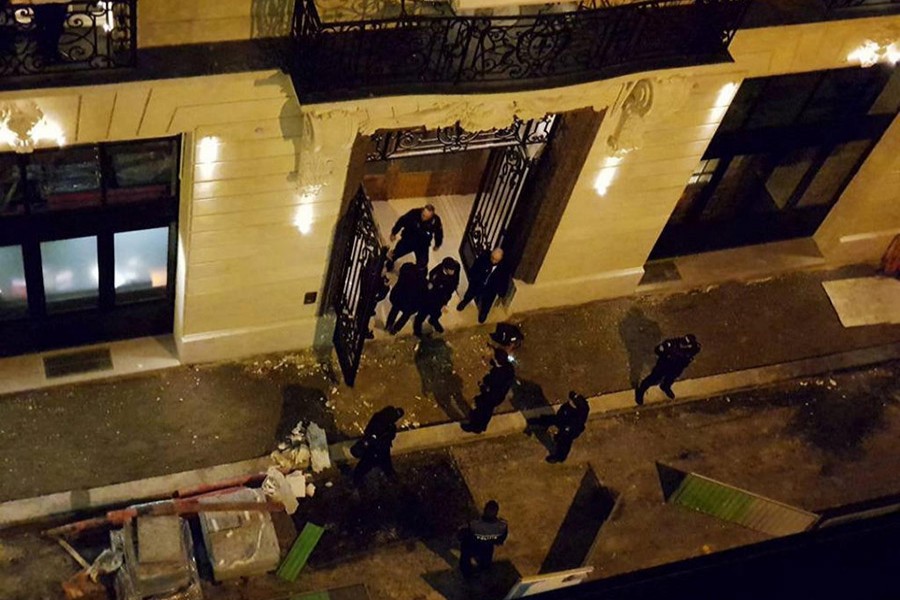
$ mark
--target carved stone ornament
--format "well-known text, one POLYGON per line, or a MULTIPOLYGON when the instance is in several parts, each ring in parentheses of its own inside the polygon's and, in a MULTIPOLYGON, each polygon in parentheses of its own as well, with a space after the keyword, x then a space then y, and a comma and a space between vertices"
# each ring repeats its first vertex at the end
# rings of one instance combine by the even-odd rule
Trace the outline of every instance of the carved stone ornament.
POLYGON ((620 157, 642 146, 645 132, 651 123, 660 121, 682 108, 686 102, 691 88, 686 77, 680 76, 672 76, 664 78, 644 78, 624 85, 624 99, 614 110, 616 125, 614 130, 606 140, 612 156, 620 157))
POLYGON ((44 120, 44 115, 40 108, 33 102, 0 103, 0 144, 10 145, 15 152, 24 153, 31 152, 34 148, 35 144, 42 137, 38 127, 44 120))

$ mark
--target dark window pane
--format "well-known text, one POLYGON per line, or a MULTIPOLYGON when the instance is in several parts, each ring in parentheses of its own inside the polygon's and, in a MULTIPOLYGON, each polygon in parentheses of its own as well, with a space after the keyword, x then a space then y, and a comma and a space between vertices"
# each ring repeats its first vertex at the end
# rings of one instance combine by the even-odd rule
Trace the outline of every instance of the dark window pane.
POLYGON ((814 163, 818 154, 818 147, 805 147, 788 152, 774 168, 766 181, 765 187, 777 210, 784 210, 796 191, 798 186, 814 163))
POLYGON ((100 173, 97 147, 89 146, 54 151, 35 153, 31 158, 27 170, 28 183, 34 191, 35 210, 65 210, 101 205, 100 173))
POLYGON ((107 199, 111 202, 120 202, 141 201, 174 196, 177 177, 176 168, 176 144, 171 140, 111 145, 104 148, 109 166, 109 181, 107 181, 107 199))
POLYGON ((0 247, 0 319, 5 319, 19 317, 27 313, 27 293, 22 254, 20 246, 0 247))
POLYGON ((20 214, 24 212, 24 201, 23 183, 21 180, 17 157, 11 154, 0 155, 0 215, 7 215, 20 214))
POLYGON ((886 75, 880 68, 868 69, 853 68, 828 72, 812 96, 799 121, 804 124, 824 123, 866 114, 886 81, 886 75))
POLYGON ((114 236, 115 270, 115 285, 117 302, 160 297, 165 297, 168 275, 168 249, 169 227, 117 233, 114 236))
POLYGON ((838 145, 824 162, 816 175, 797 204, 798 207, 806 207, 820 205, 829 205, 835 202, 838 194, 873 142, 869 140, 860 140, 838 145))
POLYGON ((765 79, 759 78, 745 80, 741 85, 726 113, 717 131, 728 132, 738 131, 743 128, 750 112, 765 88, 765 79))
POLYGON ((718 220, 732 218, 745 209, 749 201, 757 197, 760 193, 765 194, 763 183, 769 172, 770 159, 769 155, 743 155, 733 157, 720 182, 713 193, 702 214, 702 220, 718 220))
POLYGON ((763 93, 763 99, 757 105, 749 119, 746 128, 751 129, 786 126, 792 124, 797 118, 819 80, 819 74, 806 74, 783 77, 776 77, 769 80, 763 93))
POLYGON ((892 75, 882 91, 872 105, 869 114, 875 115, 896 114, 900 109, 900 69, 895 67, 891 69, 892 75))
POLYGON ((48 308, 50 311, 96 305, 98 293, 99 273, 96 237, 84 237, 57 241, 45 242, 40 243, 44 286, 48 308))

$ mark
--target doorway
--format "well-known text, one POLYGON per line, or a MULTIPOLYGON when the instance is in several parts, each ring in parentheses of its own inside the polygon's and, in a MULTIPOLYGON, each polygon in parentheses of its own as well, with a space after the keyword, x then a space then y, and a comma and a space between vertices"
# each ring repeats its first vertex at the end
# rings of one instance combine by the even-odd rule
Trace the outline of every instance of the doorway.
MULTIPOLYGON (((428 204, 433 205, 442 222, 445 237, 439 250, 429 252, 429 268, 435 268, 445 257, 452 257, 462 264, 460 284, 448 306, 454 306, 468 285, 467 273, 480 253, 499 247, 504 249, 512 272, 516 266, 519 234, 525 231, 523 215, 531 198, 523 202, 523 192, 553 132, 557 117, 549 115, 541 119, 526 121, 516 119, 508 128, 469 133, 458 125, 434 130, 420 128, 379 132, 372 136, 360 185, 338 227, 328 289, 328 301, 337 316, 334 341, 345 380, 350 385, 354 383, 371 315, 381 327, 387 319, 388 303, 377 304, 375 296, 381 279, 385 252, 390 243, 390 233, 400 215, 428 204)), ((452 327, 471 319, 478 307, 471 306, 466 309, 471 315, 450 310, 445 314, 444 325, 452 327)), ((401 264, 416 259, 411 255, 397 261, 392 273, 386 274, 393 286, 401 264)))

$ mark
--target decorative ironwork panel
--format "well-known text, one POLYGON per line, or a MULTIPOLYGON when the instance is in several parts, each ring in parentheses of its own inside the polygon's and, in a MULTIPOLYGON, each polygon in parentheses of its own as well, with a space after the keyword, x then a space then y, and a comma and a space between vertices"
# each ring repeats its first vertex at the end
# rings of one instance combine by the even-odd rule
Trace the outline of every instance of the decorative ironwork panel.
POLYGON ((108 0, 44 4, 0 4, 0 77, 24 76, 134 66, 136 51, 136 0, 108 0))
POLYGON ((383 263, 379 233, 373 215, 370 202, 362 185, 342 220, 340 234, 336 240, 336 247, 343 250, 342 262, 337 267, 338 278, 333 305, 336 315, 336 323, 333 340, 343 374, 347 385, 353 386, 360 363, 363 347, 375 307, 375 297, 380 281, 383 263))
POLYGON ((556 116, 551 114, 539 119, 525 121, 515 118, 509 126, 504 128, 470 132, 463 129, 458 122, 452 126, 430 130, 423 127, 390 131, 377 133, 371 136, 374 147, 373 151, 367 155, 367 161, 378 161, 404 157, 458 152, 462 151, 515 145, 539 143, 546 141, 556 116))
POLYGON ((496 148, 491 151, 480 188, 472 209, 460 248, 460 258, 467 272, 481 253, 504 245, 507 240, 507 231, 517 205, 518 200, 532 164, 519 144, 503 148, 496 148))
POLYGON ((403 13, 394 18, 333 22, 322 22, 313 0, 297 0, 294 25, 295 59, 293 74, 298 91, 321 96, 362 96, 374 93, 402 93, 440 84, 480 89, 550 85, 599 79, 608 75, 724 56, 749 0, 652 0, 624 5, 593 7, 584 3, 572 12, 500 17, 428 16, 403 13))
POLYGON ((876 14, 895 14, 900 11, 900 0, 825 0, 826 7, 830 14, 847 16, 847 13, 876 14))

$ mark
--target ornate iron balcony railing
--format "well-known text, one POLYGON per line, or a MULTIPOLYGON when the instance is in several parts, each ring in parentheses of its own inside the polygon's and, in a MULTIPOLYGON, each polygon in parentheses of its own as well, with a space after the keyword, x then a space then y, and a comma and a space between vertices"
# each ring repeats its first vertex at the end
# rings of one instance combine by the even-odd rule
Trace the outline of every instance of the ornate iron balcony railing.
POLYGON ((0 0, 0 78, 126 67, 135 65, 136 51, 136 0, 76 1, 66 3, 36 4, 15 0, 0 0))
POLYGON ((568 85, 637 71, 727 60, 727 49, 749 1, 745 0, 655 0, 596 8, 583 3, 570 12, 498 17, 457 16, 429 16, 401 11, 399 16, 383 19, 323 22, 314 0, 296 0, 292 35, 294 54, 291 68, 295 86, 306 101, 411 93, 497 91, 568 85))

